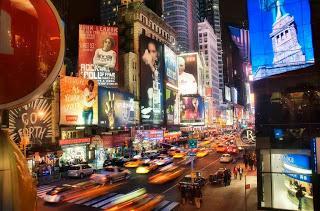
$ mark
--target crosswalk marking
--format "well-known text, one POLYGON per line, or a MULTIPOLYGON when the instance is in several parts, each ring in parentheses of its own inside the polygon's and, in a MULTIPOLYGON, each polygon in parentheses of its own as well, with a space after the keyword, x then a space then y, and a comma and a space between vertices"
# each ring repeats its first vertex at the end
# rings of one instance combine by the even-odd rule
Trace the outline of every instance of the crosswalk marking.
POLYGON ((100 206, 103 210, 105 206, 106 207, 107 204, 113 201, 119 197, 125 195, 123 194, 118 194, 114 196, 112 196, 112 197, 102 201, 98 203, 93 205, 92 207, 100 208, 100 206))
POLYGON ((154 211, 159 211, 170 203, 171 202, 165 200, 163 201, 154 208, 154 211))
POLYGON ((104 200, 113 196, 117 194, 115 193, 110 193, 110 194, 99 197, 94 200, 92 200, 88 202, 87 202, 83 205, 87 206, 90 206, 104 200))
POLYGON ((52 190, 55 186, 56 187, 57 186, 47 185, 43 185, 45 186, 41 186, 37 188, 37 196, 40 198, 44 198, 44 197, 48 191, 52 190))

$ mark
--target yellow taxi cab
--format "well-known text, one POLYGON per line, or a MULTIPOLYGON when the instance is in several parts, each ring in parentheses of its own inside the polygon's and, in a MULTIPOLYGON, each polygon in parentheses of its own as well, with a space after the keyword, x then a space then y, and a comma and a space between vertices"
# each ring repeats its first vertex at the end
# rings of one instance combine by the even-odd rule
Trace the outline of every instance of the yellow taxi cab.
POLYGON ((146 174, 150 172, 151 171, 155 170, 158 166, 159 165, 154 164, 156 163, 150 162, 148 163, 144 163, 136 169, 136 173, 141 174, 146 174))
POLYGON ((198 157, 203 157, 207 155, 208 155, 209 151, 208 153, 208 150, 201 150, 197 152, 196 155, 198 157))
POLYGON ((150 177, 149 179, 149 183, 152 184, 163 184, 167 182, 171 181, 177 178, 182 175, 185 170, 185 168, 180 168, 172 171, 162 172, 150 177))
POLYGON ((179 151, 175 151, 174 155, 173 153, 173 158, 182 158, 187 154, 185 152, 179 151))
POLYGON ((138 159, 134 159, 130 161, 129 161, 124 164, 124 167, 129 168, 135 168, 143 164, 143 161, 138 159))

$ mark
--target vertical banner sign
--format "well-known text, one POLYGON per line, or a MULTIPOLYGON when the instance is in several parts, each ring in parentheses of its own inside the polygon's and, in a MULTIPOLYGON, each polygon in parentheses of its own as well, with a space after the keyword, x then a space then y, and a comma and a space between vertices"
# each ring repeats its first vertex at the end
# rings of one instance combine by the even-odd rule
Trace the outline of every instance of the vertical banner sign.
POLYGON ((177 62, 177 57, 175 53, 168 47, 165 44, 164 47, 165 61, 165 65, 166 81, 168 82, 175 86, 178 86, 178 79, 177 62))
POLYGON ((52 135, 52 118, 51 101, 46 99, 38 99, 28 104, 9 111, 9 132, 10 138, 18 144, 22 140, 23 136, 27 136, 29 139, 31 145, 41 145, 44 143, 50 143, 52 135))
POLYGON ((75 77, 63 76, 60 81, 60 124, 65 125, 90 125, 98 123, 98 88, 97 81, 84 79, 83 78, 75 77))
POLYGON ((98 80, 98 85, 108 87, 118 87, 118 79, 119 75, 118 62, 118 27, 113 27, 90 25, 79 25, 79 58, 78 62, 79 66, 79 75, 87 79, 91 79, 98 80))
POLYGON ((164 67, 163 63, 164 59, 163 50, 163 45, 160 43, 154 40, 144 36, 140 36, 140 88, 141 118, 141 122, 147 124, 162 124, 163 122, 164 111, 163 110, 163 73, 164 67))

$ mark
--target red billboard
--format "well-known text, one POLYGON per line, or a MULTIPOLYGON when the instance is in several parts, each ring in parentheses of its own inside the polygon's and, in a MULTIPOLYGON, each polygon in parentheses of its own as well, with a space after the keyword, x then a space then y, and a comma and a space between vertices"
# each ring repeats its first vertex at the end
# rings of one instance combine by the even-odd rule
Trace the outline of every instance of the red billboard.
POLYGON ((116 27, 101 26, 91 25, 79 25, 79 56, 78 60, 79 70, 79 76, 89 79, 93 79, 98 81, 99 86, 112 87, 117 87, 118 85, 119 70, 118 67, 118 28, 116 27))

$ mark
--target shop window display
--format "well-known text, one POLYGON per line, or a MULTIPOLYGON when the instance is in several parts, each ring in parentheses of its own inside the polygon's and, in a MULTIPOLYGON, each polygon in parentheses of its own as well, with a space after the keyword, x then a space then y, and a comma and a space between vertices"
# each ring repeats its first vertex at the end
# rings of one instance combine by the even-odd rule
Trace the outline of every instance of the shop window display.
POLYGON ((74 147, 69 147, 63 148, 63 155, 60 160, 62 163, 71 164, 77 164, 82 162, 86 162, 87 160, 87 155, 86 150, 87 152, 86 146, 72 146, 74 147))
POLYGON ((271 207, 277 209, 282 209, 297 210, 300 205, 302 210, 313 210, 313 197, 311 175, 312 173, 310 163, 310 152, 306 150, 261 150, 262 166, 262 198, 261 207, 271 207))

